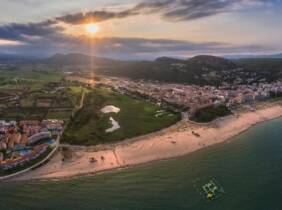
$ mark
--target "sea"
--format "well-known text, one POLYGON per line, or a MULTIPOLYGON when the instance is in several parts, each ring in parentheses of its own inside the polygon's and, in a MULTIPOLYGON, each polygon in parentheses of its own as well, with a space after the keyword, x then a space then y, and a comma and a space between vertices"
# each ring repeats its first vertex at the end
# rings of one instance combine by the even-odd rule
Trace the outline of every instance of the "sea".
POLYGON ((222 144, 216 145, 193 153, 186 156, 170 160, 160 161, 136 167, 108 172, 89 177, 83 177, 67 180, 55 181, 30 181, 6 183, 0 183, 0 210, 148 210, 247 210, 282 210, 282 119, 276 119, 256 126, 244 133, 222 144), (222 190, 213 200, 208 200, 202 190, 202 186, 211 180, 215 180, 217 184, 222 190))

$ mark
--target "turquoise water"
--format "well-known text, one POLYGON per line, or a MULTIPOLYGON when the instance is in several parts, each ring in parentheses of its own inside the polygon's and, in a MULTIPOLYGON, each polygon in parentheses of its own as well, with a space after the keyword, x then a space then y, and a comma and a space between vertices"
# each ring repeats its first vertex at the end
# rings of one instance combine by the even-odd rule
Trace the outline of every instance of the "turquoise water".
POLYGON ((98 210, 102 209, 111 210, 141 210, 148 209, 173 210, 177 209, 208 210, 282 210, 282 119, 280 119, 258 125, 247 132, 237 137, 233 141, 202 150, 178 159, 158 162, 139 167, 111 172, 92 177, 86 177, 62 181, 7 183, 0 185, 0 210, 98 210), (194 186, 196 180, 206 180, 210 177, 216 178, 227 193, 212 202, 208 202, 199 194, 194 186))

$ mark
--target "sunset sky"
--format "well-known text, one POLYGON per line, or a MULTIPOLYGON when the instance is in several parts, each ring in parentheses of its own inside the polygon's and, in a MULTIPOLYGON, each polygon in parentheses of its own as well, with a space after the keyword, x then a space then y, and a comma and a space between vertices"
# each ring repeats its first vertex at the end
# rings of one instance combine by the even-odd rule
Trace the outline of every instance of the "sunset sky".
POLYGON ((0 0, 0 54, 19 54, 31 56, 47 56, 57 53, 84 53, 123 59, 151 59, 161 56, 188 57, 198 54, 211 54, 218 55, 259 54, 282 53, 282 22, 282 0, 276 0, 140 0, 44 0, 0 0), (93 24, 96 28, 93 34, 87 30, 87 24, 93 24))

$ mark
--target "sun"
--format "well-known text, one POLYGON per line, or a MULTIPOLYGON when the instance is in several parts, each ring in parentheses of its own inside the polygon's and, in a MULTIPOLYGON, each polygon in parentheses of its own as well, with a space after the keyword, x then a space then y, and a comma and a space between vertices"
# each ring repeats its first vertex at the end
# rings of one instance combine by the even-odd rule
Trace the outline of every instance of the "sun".
POLYGON ((99 29, 97 25, 93 23, 90 23, 85 26, 86 27, 86 31, 91 34, 93 35, 97 33, 99 29))

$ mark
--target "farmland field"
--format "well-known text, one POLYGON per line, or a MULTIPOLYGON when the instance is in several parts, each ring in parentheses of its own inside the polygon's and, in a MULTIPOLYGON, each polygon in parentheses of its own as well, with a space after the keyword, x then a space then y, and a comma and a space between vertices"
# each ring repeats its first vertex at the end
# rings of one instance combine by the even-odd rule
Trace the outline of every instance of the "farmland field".
POLYGON ((0 88, 0 94, 2 97, 11 95, 11 97, 1 101, 0 104, 0 119, 7 120, 41 120, 47 118, 69 120, 73 109, 79 104, 82 92, 88 89, 75 84, 67 83, 62 80, 63 76, 62 73, 25 70, 20 71, 18 70, 0 70, 1 77, 0 88))

